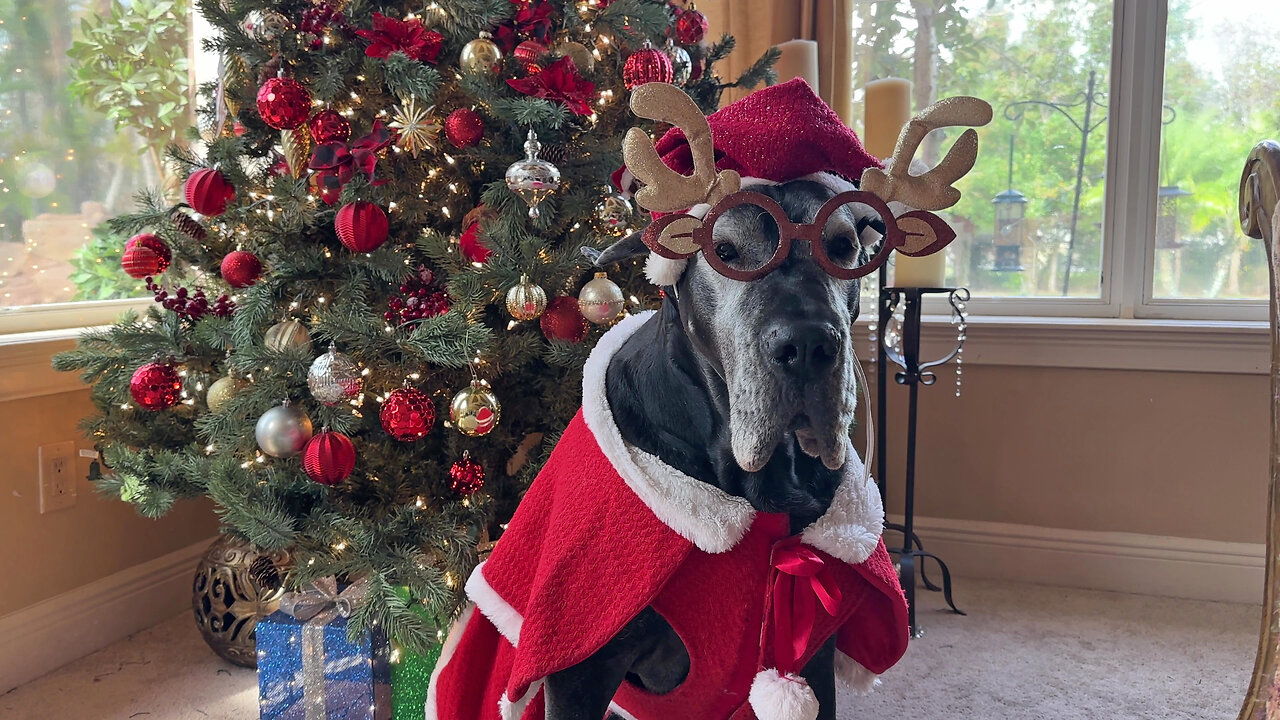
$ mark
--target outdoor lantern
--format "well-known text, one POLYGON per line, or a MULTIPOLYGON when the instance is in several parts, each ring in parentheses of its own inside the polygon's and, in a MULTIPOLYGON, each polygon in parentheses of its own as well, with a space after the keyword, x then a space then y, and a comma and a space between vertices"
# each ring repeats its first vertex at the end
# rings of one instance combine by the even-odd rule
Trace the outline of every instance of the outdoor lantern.
POLYGON ((1156 230, 1156 249, 1177 249, 1183 246, 1180 236, 1179 207, 1181 199, 1194 194, 1175 185, 1161 186, 1158 191, 1158 198, 1156 230))
POLYGON ((1021 192, 1011 188, 998 194, 993 200, 995 220, 995 230, 993 238, 994 252, 993 270, 997 272, 1014 272, 1023 270, 1021 252, 1027 233, 1025 218, 1027 199, 1021 192))

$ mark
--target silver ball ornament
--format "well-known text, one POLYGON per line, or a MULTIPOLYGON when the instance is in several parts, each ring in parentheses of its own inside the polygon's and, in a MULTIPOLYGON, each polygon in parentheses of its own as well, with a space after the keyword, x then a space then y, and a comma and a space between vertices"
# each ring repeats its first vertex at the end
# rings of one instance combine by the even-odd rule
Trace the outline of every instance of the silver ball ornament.
POLYGON ((672 83, 676 85, 682 85, 690 79, 692 72, 692 59, 688 52, 683 48, 675 44, 672 40, 668 39, 663 51, 670 60, 673 68, 673 76, 672 83))
POLYGON ((318 401, 327 405, 334 405, 354 397, 359 394, 363 386, 362 370, 357 363, 348 356, 337 351, 334 345, 330 344, 328 351, 313 362, 308 372, 308 386, 313 397, 318 401))
POLYGON ((283 14, 273 11, 260 11, 254 10, 247 14, 241 25, 246 34, 259 43, 268 43, 282 36, 292 28, 292 23, 283 14))
POLYGON ((626 196, 615 192, 606 196, 597 207, 597 216, 611 231, 619 232, 625 229, 631 223, 633 212, 632 205, 626 196))
POLYGON ((279 458, 286 458, 298 455, 303 449, 313 433, 312 422, 303 410, 286 401, 281 405, 270 409, 261 416, 255 426, 255 438, 262 451, 268 455, 279 458))
POLYGON ((505 175, 505 180, 509 189, 523 199, 529 207, 529 217, 536 219, 540 216, 539 204, 560 187, 560 171, 555 165, 538 157, 538 153, 542 148, 534 131, 530 130, 524 148, 527 156, 509 166, 505 175))
POLYGON ((613 322, 623 310, 625 301, 621 288, 607 277, 606 273, 600 272, 595 274, 595 278, 584 285, 578 297, 578 310, 589 321, 596 324, 607 324, 613 322))

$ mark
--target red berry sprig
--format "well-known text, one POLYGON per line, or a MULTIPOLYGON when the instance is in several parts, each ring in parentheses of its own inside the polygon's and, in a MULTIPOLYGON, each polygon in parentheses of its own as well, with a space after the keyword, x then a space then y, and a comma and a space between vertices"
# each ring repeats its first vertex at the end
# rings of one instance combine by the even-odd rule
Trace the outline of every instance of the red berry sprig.
POLYGON ((415 277, 399 287, 400 296, 392 297, 388 302, 388 309, 383 315, 385 321, 395 326, 407 325, 445 313, 450 309, 451 304, 448 294, 437 281, 433 272, 425 266, 419 266, 415 277))
POLYGON ((198 320, 209 314, 219 317, 230 317, 236 309, 236 304, 226 294, 222 294, 211 303, 202 289, 198 289, 193 293, 184 287, 178 287, 172 294, 164 287, 154 282, 153 278, 149 276, 145 278, 147 290, 153 292, 154 300, 167 310, 191 320, 198 320))
POLYGON ((334 6, 327 3, 319 3, 309 8, 302 13, 298 26, 299 33, 310 36, 310 49, 318 49, 323 46, 325 31, 331 29, 345 37, 350 37, 352 30, 351 26, 344 14, 334 6))

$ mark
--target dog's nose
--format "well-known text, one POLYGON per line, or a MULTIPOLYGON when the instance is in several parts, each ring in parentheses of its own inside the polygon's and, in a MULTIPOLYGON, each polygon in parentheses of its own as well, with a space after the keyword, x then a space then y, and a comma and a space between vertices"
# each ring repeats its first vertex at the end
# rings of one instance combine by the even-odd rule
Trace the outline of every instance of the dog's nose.
POLYGON ((810 378, 829 372, 834 365, 839 354, 839 342, 836 330, 830 324, 809 322, 779 327, 766 334, 766 351, 770 360, 783 371, 798 378, 810 378))

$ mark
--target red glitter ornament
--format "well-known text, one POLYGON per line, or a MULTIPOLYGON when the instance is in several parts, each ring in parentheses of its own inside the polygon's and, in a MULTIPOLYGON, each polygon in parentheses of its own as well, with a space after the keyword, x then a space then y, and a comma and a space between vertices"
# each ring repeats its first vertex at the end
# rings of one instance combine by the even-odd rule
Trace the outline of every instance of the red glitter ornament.
POLYGON ((182 384, 181 380, 175 368, 168 363, 152 362, 138 368, 132 376, 130 382, 130 393, 134 401, 141 407, 147 410, 155 411, 170 408, 179 401, 182 384))
POLYGON ((675 32, 677 41, 684 45, 693 45, 702 41, 707 33, 709 26, 707 17, 691 5, 680 14, 675 23, 675 32))
POLYGON ((328 486, 336 484, 346 479, 354 469, 356 454, 353 442, 344 434, 326 430, 313 436, 304 447, 302 454, 302 462, 304 470, 310 479, 317 483, 328 486))
POLYGON ((394 326, 410 326, 418 321, 443 314, 451 308, 451 301, 447 292, 437 280, 434 273, 424 265, 420 265, 414 277, 399 286, 399 295, 388 300, 388 308, 383 315, 385 321, 394 326))
POLYGON ((346 142, 351 136, 352 129, 349 121, 337 112, 331 109, 325 109, 315 114, 308 122, 308 129, 315 143, 320 144, 328 142, 346 142))
POLYGON ((259 279, 262 269, 262 265, 259 259, 252 253, 241 250, 236 250, 226 255, 222 261, 220 268, 223 279, 234 288, 243 288, 253 285, 259 279))
POLYGON ((428 395, 413 387, 402 387, 392 392, 383 404, 380 414, 381 424, 385 431, 395 439, 402 442, 412 442, 420 439, 428 433, 434 424, 436 415, 434 404, 428 395))
POLYGON ((470 108, 458 108, 447 116, 445 124, 446 136, 455 147, 466 148, 473 146, 479 142, 483 136, 484 130, 483 120, 479 114, 470 108))
POLYGON ((126 244, 121 261, 122 269, 132 278, 141 279, 164 272, 171 265, 172 253, 167 244, 157 235, 150 233, 144 233, 133 236, 126 244))
POLYGON ((463 256, 470 262, 485 264, 492 251, 480 240, 480 224, 476 222, 467 226, 459 240, 459 247, 463 256))
POLYGON ((184 186, 184 197, 188 205, 197 212, 208 217, 218 216, 225 212, 227 205, 235 196, 235 189, 220 171, 210 168, 205 168, 193 172, 187 179, 184 186))
POLYGON ((643 47, 630 55, 625 62, 623 70, 624 84, 628 90, 650 82, 671 83, 674 77, 674 71, 670 58, 662 51, 653 47, 647 40, 643 47))
POLYGON ((587 321, 579 311, 577 299, 571 296, 557 296, 550 301, 540 319, 540 326, 547 339, 562 340, 577 343, 585 338, 588 326, 587 321))
POLYGON ((267 80, 261 87, 257 95, 257 107, 262 120, 270 127, 282 130, 290 130, 298 128, 306 122, 312 106, 312 98, 307 89, 294 79, 287 77, 275 77, 267 80))
POLYGON ((548 51, 547 47, 541 43, 531 40, 527 40, 516 46, 513 53, 513 57, 521 63, 529 74, 539 73, 542 69, 537 60, 548 51))
POLYGON ((483 487, 485 479, 485 471, 481 465, 470 458, 469 452, 464 451, 462 458, 454 463, 449 471, 451 489, 463 496, 470 496, 483 487))
POLYGON ((387 215, 377 204, 362 201, 345 205, 337 213, 335 219, 335 227, 338 236, 343 245, 354 252, 370 252, 381 246, 387 238, 389 229, 387 215))

